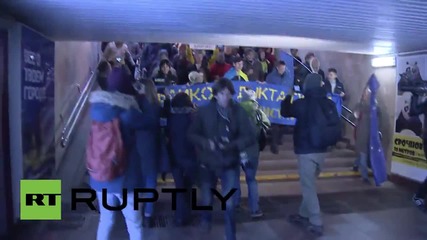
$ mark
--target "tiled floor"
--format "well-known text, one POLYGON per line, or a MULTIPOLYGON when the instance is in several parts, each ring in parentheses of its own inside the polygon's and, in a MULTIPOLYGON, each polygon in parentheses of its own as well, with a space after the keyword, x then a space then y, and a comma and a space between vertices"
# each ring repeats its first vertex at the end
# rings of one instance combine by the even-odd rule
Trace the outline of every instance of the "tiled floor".
MULTIPOLYGON (((369 187, 362 189, 325 193, 320 193, 320 199, 325 225, 325 234, 321 239, 366 240, 392 240, 396 239, 413 240, 427 240, 427 215, 412 206, 409 192, 390 185, 381 188, 369 187)), ((260 221, 252 221, 246 212, 239 213, 237 235, 240 240, 298 240, 308 240, 313 238, 302 230, 290 224, 285 220, 287 215, 293 213, 299 206, 300 196, 284 195, 280 196, 261 197, 260 204, 265 213, 265 218, 260 221)), ((215 225, 210 234, 203 234, 198 231, 197 225, 186 228, 176 228, 171 224, 172 216, 169 203, 161 201, 157 206, 158 216, 156 220, 156 228, 145 230, 146 240, 188 239, 201 240, 223 240, 222 214, 217 211, 214 216, 215 225)), ((30 238, 28 235, 14 238, 28 240, 32 239, 43 240, 84 240, 95 239, 98 217, 97 213, 89 212, 74 214, 61 222, 52 222, 45 226, 45 231, 33 234, 34 238, 30 238)), ((113 239, 128 239, 126 229, 122 217, 118 216, 118 223, 115 229, 113 239)), ((355 185, 360 184, 355 179, 355 185)))

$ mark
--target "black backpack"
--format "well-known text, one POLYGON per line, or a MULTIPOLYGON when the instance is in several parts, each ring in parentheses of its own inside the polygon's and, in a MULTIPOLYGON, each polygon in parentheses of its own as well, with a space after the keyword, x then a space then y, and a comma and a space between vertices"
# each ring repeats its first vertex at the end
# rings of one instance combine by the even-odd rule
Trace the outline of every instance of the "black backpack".
POLYGON ((310 123, 309 126, 309 140, 312 146, 318 148, 326 148, 335 145, 340 140, 341 136, 341 132, 340 117, 335 104, 333 101, 325 97, 321 99, 317 98, 310 99, 306 99, 308 102, 308 109, 307 114, 309 114, 308 118, 310 123))
POLYGON ((259 150, 262 151, 263 151, 267 144, 267 134, 268 126, 266 126, 263 122, 262 113, 259 111, 261 110, 256 110, 256 125, 258 128, 259 134, 258 138, 259 146, 259 150))

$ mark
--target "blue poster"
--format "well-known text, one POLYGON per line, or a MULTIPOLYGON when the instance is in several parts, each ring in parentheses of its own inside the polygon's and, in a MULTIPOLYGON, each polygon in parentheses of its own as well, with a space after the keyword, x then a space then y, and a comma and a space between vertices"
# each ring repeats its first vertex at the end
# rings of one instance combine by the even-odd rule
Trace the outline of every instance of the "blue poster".
MULTIPOLYGON (((280 114, 281 103, 288 94, 282 86, 263 83, 255 82, 242 82, 234 81, 233 84, 236 91, 235 100, 240 101, 242 91, 247 87, 255 91, 256 93, 257 101, 272 123, 287 125, 295 125, 295 118, 283 118, 280 114)), ((209 102, 213 95, 211 88, 213 84, 199 84, 190 86, 186 85, 178 85, 170 86, 168 89, 172 97, 179 92, 186 92, 190 97, 194 104, 201 106, 209 102)), ((337 104, 337 108, 340 114, 341 112, 341 98, 336 95, 329 97, 337 104)), ((293 101, 303 97, 303 95, 299 93, 293 93, 293 101)))
POLYGON ((49 178, 52 174, 55 167, 55 162, 54 107, 54 42, 49 40, 28 28, 22 27, 22 82, 22 140, 24 165, 24 178, 29 179, 49 178))

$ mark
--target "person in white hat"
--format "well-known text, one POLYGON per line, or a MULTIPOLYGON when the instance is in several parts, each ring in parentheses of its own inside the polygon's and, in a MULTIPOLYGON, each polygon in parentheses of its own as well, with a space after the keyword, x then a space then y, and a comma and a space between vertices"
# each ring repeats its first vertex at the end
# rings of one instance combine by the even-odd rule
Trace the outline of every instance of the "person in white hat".
MULTIPOLYGON (((256 99, 256 91, 247 88, 242 91, 242 96, 240 105, 243 107, 248 114, 256 132, 256 136, 258 140, 256 143, 248 147, 245 152, 247 156, 247 163, 242 163, 241 165, 244 172, 248 188, 249 196, 248 200, 252 218, 258 218, 263 216, 263 213, 259 207, 259 201, 258 188, 256 176, 259 160, 259 152, 265 147, 266 128, 270 127, 270 122, 267 116, 262 112, 256 99), (264 141, 260 139, 264 137, 264 141), (265 133, 263 137, 260 136, 265 133)), ((236 181, 236 185, 237 191, 235 195, 235 206, 239 209, 241 196, 240 181, 236 181)), ((236 177, 240 177, 239 173, 236 177)))
POLYGON ((189 82, 190 85, 201 84, 205 83, 204 82, 204 77, 203 73, 197 72, 198 71, 194 71, 190 72, 188 76, 189 82))

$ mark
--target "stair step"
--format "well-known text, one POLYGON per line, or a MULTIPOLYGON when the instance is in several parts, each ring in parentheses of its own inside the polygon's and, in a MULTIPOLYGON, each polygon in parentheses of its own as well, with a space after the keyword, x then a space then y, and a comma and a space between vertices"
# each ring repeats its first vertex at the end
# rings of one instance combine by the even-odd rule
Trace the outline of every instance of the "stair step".
MULTIPOLYGON (((258 170, 256 175, 259 176, 266 176, 285 175, 298 174, 298 171, 296 170, 290 169, 292 170, 287 169, 281 170, 273 169, 275 170, 258 170)), ((352 168, 344 167, 331 167, 327 168, 322 169, 322 173, 342 173, 352 171, 352 168)), ((241 176, 244 176, 244 172, 242 170, 241 172, 241 176)))
MULTIPOLYGON (((280 151, 278 154, 274 154, 268 149, 263 149, 265 150, 260 153, 260 160, 271 160, 292 159, 296 159, 296 155, 293 150, 280 151)), ((336 157, 347 158, 356 158, 357 154, 354 151, 346 149, 334 149, 334 150, 327 152, 325 157, 327 158, 327 159, 336 157)))
MULTIPOLYGON (((283 181, 295 181, 299 179, 299 174, 295 171, 279 171, 259 171, 257 174, 256 179, 260 182, 283 181)), ((347 168, 328 168, 320 173, 319 178, 321 179, 338 178, 356 178, 360 177, 360 173, 351 171, 351 169, 347 168)), ((159 184, 169 184, 174 182, 173 178, 168 177, 164 183, 162 179, 158 179, 159 184)), ((240 174, 240 180, 243 184, 245 181, 244 174, 240 174)))
MULTIPOLYGON (((296 158, 292 159, 288 158, 287 160, 279 160, 275 159, 271 160, 260 160, 258 168, 260 171, 265 170, 294 170, 298 168, 298 163, 296 158)), ((323 167, 326 169, 327 168, 344 167, 350 168, 352 167, 354 162, 354 158, 346 157, 348 158, 337 157, 333 157, 335 158, 328 158, 326 159, 323 167)))
MULTIPOLYGON (((292 150, 294 149, 294 145, 293 141, 283 141, 281 145, 278 145, 279 152, 280 151, 292 150)), ((345 142, 339 142, 336 144, 336 148, 337 150, 342 149, 346 149, 347 147, 347 143, 345 142)), ((267 149, 269 150, 270 148, 269 144, 267 147, 266 145, 266 151, 267 149)))

